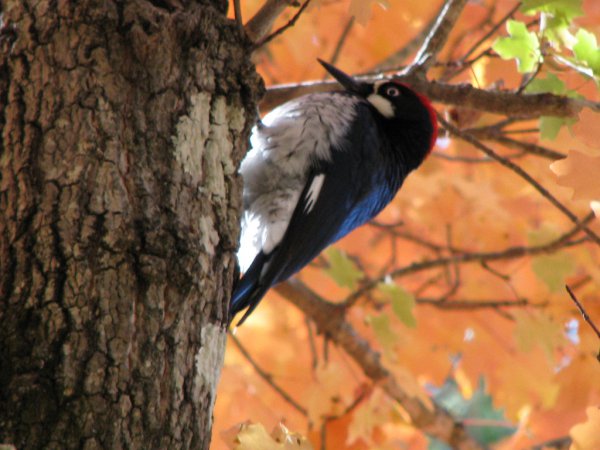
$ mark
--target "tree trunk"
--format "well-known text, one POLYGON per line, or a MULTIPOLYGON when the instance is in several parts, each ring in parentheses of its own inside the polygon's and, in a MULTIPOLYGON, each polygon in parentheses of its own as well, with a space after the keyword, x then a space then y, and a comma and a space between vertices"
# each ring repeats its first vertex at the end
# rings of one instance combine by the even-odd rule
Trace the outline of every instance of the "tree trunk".
POLYGON ((1 166, 0 197, 0 442, 22 448, 140 448, 209 448, 212 410, 224 350, 227 307, 234 272, 241 185, 236 172, 252 124, 261 84, 249 59, 248 43, 234 23, 225 18, 226 2, 218 0, 189 1, 29 0, 3 0, 0 46, 1 166))

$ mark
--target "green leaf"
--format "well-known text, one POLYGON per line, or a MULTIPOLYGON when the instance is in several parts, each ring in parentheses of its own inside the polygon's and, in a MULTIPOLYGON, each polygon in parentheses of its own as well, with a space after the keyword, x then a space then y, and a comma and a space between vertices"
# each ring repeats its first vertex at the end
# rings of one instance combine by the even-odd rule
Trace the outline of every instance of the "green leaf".
POLYGON ((600 49, 598 48, 596 36, 592 33, 580 28, 576 35, 577 42, 573 47, 573 52, 577 60, 578 60, 588 66, 592 71, 595 77, 600 76, 600 49))
MULTIPOLYGON (((531 81, 525 90, 526 93, 534 94, 537 93, 551 93, 559 95, 565 95, 569 97, 575 97, 579 95, 575 92, 566 89, 565 83, 552 73, 549 73, 545 79, 537 78, 531 81)), ((569 118, 549 116, 542 116, 539 121, 540 135, 542 139, 555 140, 563 126, 570 126, 576 122, 577 118, 569 118)))
POLYGON ((363 273, 349 257, 342 251, 334 247, 330 247, 325 253, 329 262, 329 267, 326 272, 340 287, 347 287, 351 289, 355 289, 359 280, 363 277, 363 273))
POLYGON ((528 243, 533 246, 545 245, 552 241, 556 239, 560 236, 560 231, 557 227, 550 223, 546 222, 542 226, 535 230, 529 231, 528 236, 528 243))
POLYGON ((474 393, 469 402, 466 417, 480 419, 482 424, 486 423, 490 424, 496 422, 496 426, 492 425, 468 426, 467 431, 479 442, 485 445, 489 445, 498 441, 515 433, 517 428, 505 418, 503 409, 494 409, 492 397, 486 393, 486 385, 484 377, 480 377, 478 389, 474 393))
POLYGON ((544 255, 533 258, 532 263, 532 268, 537 277, 543 282, 545 283, 551 292, 558 292, 564 288, 566 277, 570 275, 575 269, 575 263, 569 254, 562 252, 561 252, 550 255, 544 255))
POLYGON ((416 319, 413 313, 413 309, 416 303, 414 296, 406 291, 395 283, 380 283, 377 287, 379 292, 383 295, 386 300, 390 302, 394 313, 399 319, 403 323, 408 327, 413 328, 416 326, 416 319))
POLYGON ((523 22, 512 20, 507 21, 507 30, 510 36, 497 39, 492 48, 499 54, 502 59, 516 59, 518 71, 522 73, 529 73, 533 71, 541 59, 540 45, 539 40, 536 34, 528 31, 526 26, 523 22))
POLYGON ((392 352, 394 347, 398 340, 398 337, 390 327, 390 323, 389 316, 385 314, 382 314, 378 316, 369 315, 367 321, 373 330, 378 341, 382 346, 384 350, 388 355, 392 352))
MULTIPOLYGON (((452 378, 448 378, 441 387, 435 389, 433 398, 436 403, 446 409, 456 418, 464 421, 467 425, 467 431, 477 442, 486 447, 498 441, 515 433, 517 428, 507 420, 502 409, 494 409, 492 397, 486 393, 486 384, 484 378, 480 376, 478 387, 470 399, 465 399, 456 381, 452 378)), ((431 441, 429 448, 441 450, 445 447, 433 446, 431 441)))
POLYGON ((566 90, 565 83, 552 73, 548 73, 546 79, 537 78, 533 79, 526 87, 525 92, 530 94, 543 93, 563 94, 566 90))
POLYGON ((539 124, 540 128, 540 135, 542 139, 551 140, 555 140, 563 126, 570 126, 577 122, 577 118, 569 118, 550 116, 541 116, 539 124))
POLYGON ((521 8, 522 12, 529 15, 544 14, 544 25, 542 30, 544 38, 556 44, 570 46, 569 42, 572 40, 569 28, 574 18, 583 15, 582 0, 523 0, 521 8))
POLYGON ((437 439, 432 437, 428 437, 428 445, 427 450, 452 450, 452 448, 443 442, 437 439))
POLYGON ((522 12, 530 15, 542 12, 547 13, 555 17, 563 18, 570 22, 573 18, 578 17, 583 15, 582 0, 523 0, 520 10, 522 12))

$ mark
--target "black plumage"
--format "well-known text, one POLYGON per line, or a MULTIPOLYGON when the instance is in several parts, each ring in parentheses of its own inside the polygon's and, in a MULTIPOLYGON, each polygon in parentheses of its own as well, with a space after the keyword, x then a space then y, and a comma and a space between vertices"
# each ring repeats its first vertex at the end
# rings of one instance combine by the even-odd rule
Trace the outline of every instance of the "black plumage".
POLYGON ((230 306, 230 317, 248 307, 239 324, 251 313, 270 287, 288 278, 305 266, 325 248, 375 216, 391 201, 409 173, 420 165, 433 146, 437 133, 435 115, 428 100, 408 87, 393 80, 361 84, 329 64, 322 64, 344 87, 346 91, 308 95, 287 103, 269 113, 253 131, 252 148, 239 170, 244 178, 244 214, 241 253, 246 252, 245 258, 252 261, 234 290, 230 306))

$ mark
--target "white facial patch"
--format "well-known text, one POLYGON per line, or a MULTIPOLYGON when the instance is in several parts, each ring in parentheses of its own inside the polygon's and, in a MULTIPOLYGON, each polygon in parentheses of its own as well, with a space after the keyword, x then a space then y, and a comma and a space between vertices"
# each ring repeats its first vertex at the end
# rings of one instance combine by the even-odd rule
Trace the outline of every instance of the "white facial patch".
POLYGON ((312 182, 306 195, 306 204, 304 212, 306 214, 310 213, 314 206, 316 202, 324 181, 325 177, 324 173, 319 175, 315 176, 312 182))
POLYGON ((390 118, 394 116, 394 109, 391 102, 389 100, 378 94, 372 94, 367 97, 367 99, 380 113, 382 115, 387 118, 390 118))

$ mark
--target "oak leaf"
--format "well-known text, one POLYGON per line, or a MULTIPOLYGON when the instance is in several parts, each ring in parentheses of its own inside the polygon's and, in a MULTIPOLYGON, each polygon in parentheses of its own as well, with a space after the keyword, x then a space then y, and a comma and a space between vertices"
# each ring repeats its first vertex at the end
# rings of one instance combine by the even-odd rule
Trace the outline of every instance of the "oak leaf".
POLYGON ((270 435, 261 423, 247 423, 239 426, 239 431, 235 437, 233 446, 229 448, 233 450, 312 450, 312 445, 301 435, 297 433, 291 432, 281 423, 277 425, 270 435))
POLYGON ((589 156, 580 152, 571 150, 566 158, 555 162, 550 165, 551 170, 558 176, 558 184, 562 186, 573 188, 573 198, 576 200, 582 199, 591 200, 600 200, 600 156, 596 157, 589 156))
POLYGON ((570 450, 596 450, 600 448, 600 409, 596 406, 587 407, 587 421, 573 426, 570 431, 570 435, 573 441, 570 450))

